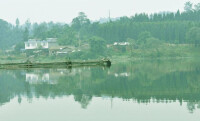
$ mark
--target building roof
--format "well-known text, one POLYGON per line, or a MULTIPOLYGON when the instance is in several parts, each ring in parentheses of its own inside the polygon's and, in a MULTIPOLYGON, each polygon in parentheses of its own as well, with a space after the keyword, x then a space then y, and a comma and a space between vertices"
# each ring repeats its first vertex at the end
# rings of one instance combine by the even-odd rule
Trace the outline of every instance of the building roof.
POLYGON ((57 42, 57 38, 47 38, 46 40, 34 39, 30 39, 26 42, 24 43, 37 43, 35 42, 40 43, 42 43, 49 42, 47 43, 51 42, 49 43, 53 42, 53 43, 57 42))
POLYGON ((46 41, 49 42, 57 42, 57 38, 47 38, 46 41))

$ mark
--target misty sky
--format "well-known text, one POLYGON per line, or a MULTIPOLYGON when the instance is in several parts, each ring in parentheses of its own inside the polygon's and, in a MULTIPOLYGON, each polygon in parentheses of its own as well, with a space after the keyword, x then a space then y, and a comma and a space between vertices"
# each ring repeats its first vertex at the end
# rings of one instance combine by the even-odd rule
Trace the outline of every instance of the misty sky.
MULTIPOLYGON (((44 22, 42 21, 50 22, 48 21, 61 22, 70 23, 74 17, 76 17, 80 11, 81 11, 85 12, 89 19, 94 20, 99 20, 99 18, 103 18, 108 17, 109 9, 111 12, 111 17, 113 18, 123 16, 131 16, 137 13, 145 12, 146 13, 151 13, 163 11, 175 11, 179 9, 182 11, 184 6, 184 3, 189 0, 0 0, 0 19, 3 19, 14 24, 17 17, 18 19, 19 17, 20 23, 24 23, 28 18, 32 22, 44 22)), ((190 0, 191 2, 196 3, 200 2, 200 0, 190 0)))

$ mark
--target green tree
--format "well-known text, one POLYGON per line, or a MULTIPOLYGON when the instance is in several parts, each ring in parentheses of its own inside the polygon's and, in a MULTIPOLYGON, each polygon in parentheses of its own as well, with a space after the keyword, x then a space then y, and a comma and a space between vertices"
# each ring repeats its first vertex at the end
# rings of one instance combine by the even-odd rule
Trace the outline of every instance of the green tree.
POLYGON ((85 25, 87 25, 91 22, 90 21, 87 17, 84 12, 79 12, 79 13, 78 17, 74 18, 72 21, 72 28, 73 28, 78 31, 79 30, 85 25))
POLYGON ((20 27, 17 27, 19 28, 13 26, 7 22, 1 19, 0 20, 0 48, 3 49, 8 48, 16 44, 21 41, 22 41, 22 32, 20 27))
POLYGON ((30 20, 28 19, 27 21, 26 19, 25 26, 28 30, 30 30, 31 24, 30 20))
POLYGON ((144 46, 146 43, 148 38, 152 37, 150 32, 146 31, 145 32, 141 32, 139 35, 137 44, 138 43, 140 46, 144 46))
POLYGON ((131 56, 133 56, 133 49, 136 49, 137 47, 136 41, 135 40, 131 38, 127 38, 127 42, 129 42, 129 48, 131 52, 131 56))
POLYGON ((194 6, 196 11, 200 11, 200 3, 199 3, 195 5, 194 6))
POLYGON ((163 42, 160 40, 156 38, 152 37, 148 38, 147 37, 146 43, 146 47, 149 48, 155 48, 153 49, 159 48, 162 44, 163 42))
POLYGON ((24 43, 26 41, 28 41, 29 35, 29 31, 27 27, 26 27, 23 33, 23 39, 24 43))
POLYGON ((59 37, 58 41, 60 45, 77 45, 78 44, 77 39, 78 41, 76 34, 76 32, 69 28, 66 30, 65 31, 61 36, 62 37, 59 37))
POLYGON ((15 24, 16 22, 16 28, 19 28, 20 23, 18 18, 17 17, 15 24))
POLYGON ((24 42, 20 42, 16 44, 15 48, 15 52, 18 52, 16 53, 20 52, 20 50, 25 48, 24 45, 25 47, 24 42))
POLYGON ((31 25, 29 18, 27 21, 26 19, 25 25, 25 29, 23 31, 23 39, 24 43, 26 41, 28 41, 29 37, 29 35, 30 31, 29 33, 31 25))
POLYGON ((76 32, 77 30, 77 35, 79 42, 79 47, 81 44, 81 40, 84 38, 82 37, 85 35, 85 31, 88 30, 84 28, 87 28, 89 26, 90 22, 90 21, 87 17, 84 12, 79 12, 79 13, 78 17, 74 18, 72 22, 72 27, 76 32), (83 34, 81 33, 84 33, 84 35, 83 34))
POLYGON ((105 55, 106 53, 106 47, 107 49, 105 41, 103 38, 97 37, 94 37, 90 38, 89 42, 90 40, 90 51, 94 54, 101 55, 105 55))
POLYGON ((194 46, 198 46, 200 43, 200 28, 198 27, 193 27, 187 32, 186 36, 187 40, 191 43, 196 45, 194 46))
POLYGON ((175 15, 176 20, 180 20, 181 14, 179 10, 178 10, 175 15))
POLYGON ((193 10, 193 4, 189 1, 185 3, 184 10, 187 12, 192 12, 193 10))
POLYGON ((33 26, 34 30, 33 29, 34 37, 40 39, 44 39, 42 40, 46 39, 47 36, 46 36, 48 29, 47 24, 46 23, 42 23, 38 25, 36 22, 33 26))

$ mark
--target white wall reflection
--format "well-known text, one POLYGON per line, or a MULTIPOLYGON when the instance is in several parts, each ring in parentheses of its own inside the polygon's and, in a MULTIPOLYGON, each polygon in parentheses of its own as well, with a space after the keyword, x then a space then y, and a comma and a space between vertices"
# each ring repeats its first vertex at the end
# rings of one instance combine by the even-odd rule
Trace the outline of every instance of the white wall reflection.
POLYGON ((28 82, 30 84, 41 84, 41 83, 56 84, 57 82, 57 80, 50 79, 50 74, 49 73, 45 73, 41 75, 40 74, 30 73, 26 73, 26 82, 28 82))
POLYGON ((126 77, 130 76, 130 73, 125 72, 123 73, 115 73, 114 76, 117 77, 126 77))

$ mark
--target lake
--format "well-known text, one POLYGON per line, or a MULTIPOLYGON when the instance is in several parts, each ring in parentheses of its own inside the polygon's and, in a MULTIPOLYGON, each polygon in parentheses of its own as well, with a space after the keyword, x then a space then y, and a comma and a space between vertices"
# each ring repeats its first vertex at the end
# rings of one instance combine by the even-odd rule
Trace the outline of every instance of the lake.
POLYGON ((129 62, 114 62, 110 68, 104 67, 86 67, 67 69, 38 69, 16 70, 0 70, 0 121, 123 121, 189 121, 199 121, 200 117, 200 65, 199 60, 191 59, 185 59, 183 60, 141 60, 129 62))

